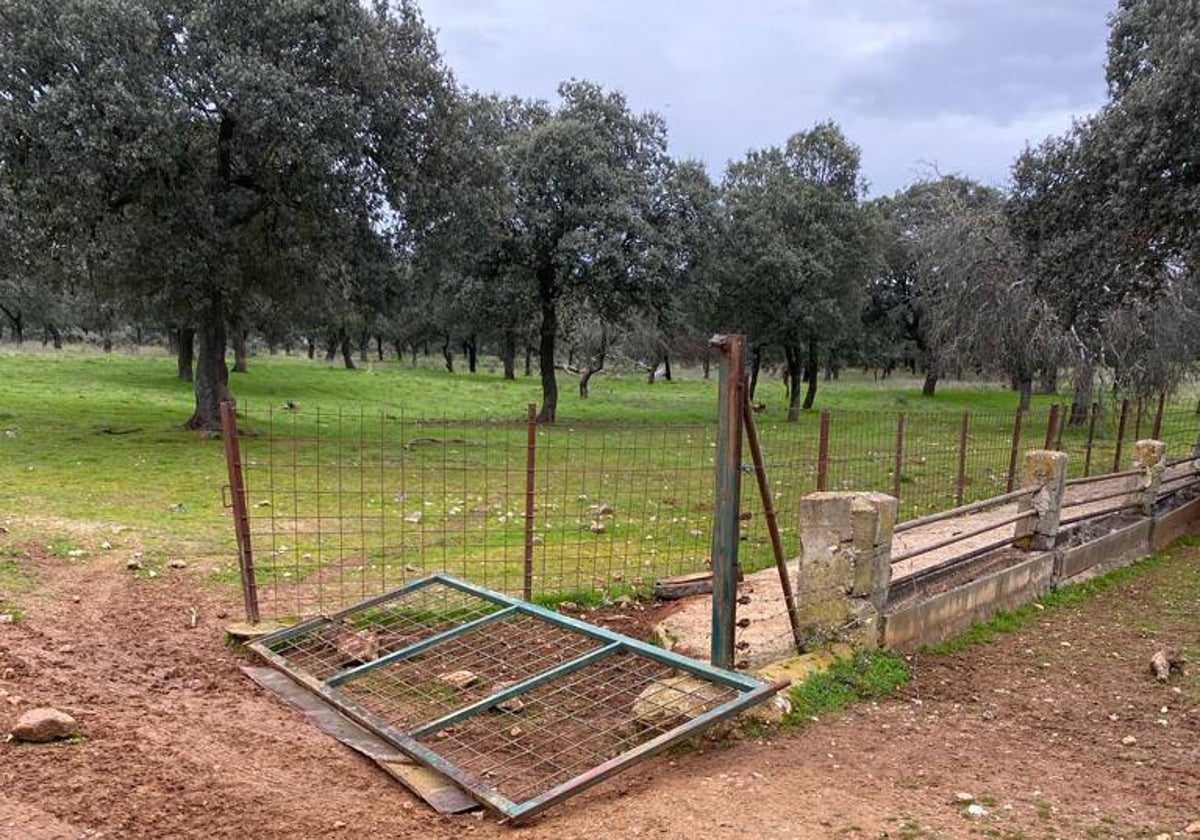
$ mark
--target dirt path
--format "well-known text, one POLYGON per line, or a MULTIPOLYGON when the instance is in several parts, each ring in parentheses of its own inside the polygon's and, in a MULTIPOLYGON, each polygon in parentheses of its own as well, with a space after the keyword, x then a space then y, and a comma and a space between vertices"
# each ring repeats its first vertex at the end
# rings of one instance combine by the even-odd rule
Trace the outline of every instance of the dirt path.
POLYGON ((40 747, 0 744, 0 838, 114 837, 118 838, 499 837, 529 838, 710 837, 1085 837, 1178 831, 1200 817, 1200 680, 1191 675, 1174 690, 1149 681, 1145 662, 1160 642, 1185 646, 1200 660, 1200 548, 1185 549, 1131 583, 1078 605, 1048 612, 1034 626, 964 653, 916 660, 916 681, 900 697, 764 741, 743 741, 655 760, 550 813, 530 828, 502 829, 489 817, 436 818, 368 762, 325 736, 252 685, 237 669, 244 661, 222 641, 223 611, 235 611, 200 583, 201 569, 165 570, 154 580, 134 576, 116 551, 76 563, 50 556, 23 542, 41 581, 25 620, 0 626, 0 728, 6 731, 23 709, 52 703, 78 716, 87 737, 79 743, 40 747), (989 814, 970 822, 953 801, 956 791, 972 792, 989 814), (190 608, 199 608, 199 624, 190 629, 190 608))

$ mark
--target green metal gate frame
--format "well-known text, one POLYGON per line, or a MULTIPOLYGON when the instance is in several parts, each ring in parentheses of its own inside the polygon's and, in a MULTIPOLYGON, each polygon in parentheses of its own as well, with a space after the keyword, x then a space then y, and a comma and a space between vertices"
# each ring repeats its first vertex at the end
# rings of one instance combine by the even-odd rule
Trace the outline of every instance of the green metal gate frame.
POLYGON ((416 760, 452 780, 511 822, 520 822, 604 780, 623 769, 744 710, 766 699, 787 685, 787 681, 770 684, 750 676, 719 668, 517 599, 437 573, 328 616, 308 620, 255 641, 249 646, 268 662, 416 760), (574 672, 622 653, 657 663, 714 686, 734 692, 732 698, 531 798, 516 802, 501 793, 494 785, 454 763, 418 739, 467 721, 543 686, 551 685, 574 672), (530 617, 597 643, 594 648, 418 726, 404 728, 355 702, 343 689, 369 673, 432 651, 452 640, 462 641, 491 623, 517 616, 530 617), (333 627, 355 613, 386 605, 438 583, 488 604, 489 612, 424 636, 400 648, 323 678, 307 672, 279 652, 297 639, 333 627))

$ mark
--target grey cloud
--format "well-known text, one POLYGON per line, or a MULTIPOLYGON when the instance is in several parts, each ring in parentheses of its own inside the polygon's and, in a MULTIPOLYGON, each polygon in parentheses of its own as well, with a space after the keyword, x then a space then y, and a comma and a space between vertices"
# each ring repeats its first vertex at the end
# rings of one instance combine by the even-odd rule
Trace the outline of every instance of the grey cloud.
POLYGON ((774 144, 822 119, 835 118, 863 149, 864 172, 878 194, 911 182, 923 161, 993 183, 1001 181, 1024 142, 1068 128, 1071 116, 1084 114, 1102 103, 1106 16, 1113 3, 1096 0, 866 0, 834 2, 827 0, 558 0, 422 0, 424 11, 457 78, 474 89, 552 99, 557 82, 576 75, 624 91, 635 109, 661 111, 669 124, 673 154, 703 159, 715 176, 749 148, 774 144))

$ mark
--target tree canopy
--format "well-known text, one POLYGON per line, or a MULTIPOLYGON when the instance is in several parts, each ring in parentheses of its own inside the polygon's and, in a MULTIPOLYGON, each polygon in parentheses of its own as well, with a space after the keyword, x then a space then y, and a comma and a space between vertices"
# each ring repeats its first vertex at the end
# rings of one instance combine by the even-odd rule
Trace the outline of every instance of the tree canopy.
POLYGON ((562 83, 553 102, 480 94, 457 84, 414 2, 344 0, 0 0, 0 326, 17 342, 35 330, 57 345, 86 332, 110 347, 119 332, 168 337, 196 394, 191 427, 213 428, 220 401, 231 398, 225 352, 232 346, 236 372, 247 370, 248 345, 303 347, 352 367, 373 340, 378 355, 438 351, 450 371, 459 352, 473 373, 481 353, 495 352, 507 379, 539 369, 545 423, 559 416, 559 374, 578 376, 580 397, 610 364, 638 365, 654 380, 670 378, 672 359, 708 363, 708 335, 741 330, 749 336, 753 374, 778 364, 789 391, 789 419, 814 405, 821 372, 831 378, 844 366, 925 372, 924 393, 934 397, 939 377, 964 370, 1009 378, 1026 404, 1036 377, 1052 385, 1060 368, 1074 375, 1077 421, 1104 376, 1119 393, 1173 388, 1200 352, 1198 257, 1200 90, 1197 6, 1185 0, 1121 0, 1112 18, 1107 60, 1108 100, 1098 112, 1019 153, 1005 190, 940 173, 869 201, 856 145, 828 120, 733 162, 720 174, 669 154, 666 122, 656 113, 637 113, 621 93, 578 78, 562 83))

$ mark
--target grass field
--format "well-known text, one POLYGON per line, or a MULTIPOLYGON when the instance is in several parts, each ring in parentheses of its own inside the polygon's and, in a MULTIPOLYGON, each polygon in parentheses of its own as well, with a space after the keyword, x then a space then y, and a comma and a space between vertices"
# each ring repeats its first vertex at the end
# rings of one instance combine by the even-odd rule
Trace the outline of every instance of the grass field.
MULTIPOLYGON (((488 586, 519 591, 523 570, 526 451, 525 405, 539 397, 536 377, 508 383, 483 366, 475 376, 389 362, 351 371, 297 357, 252 357, 250 373, 230 377, 241 408, 259 575, 271 612, 289 614, 363 594, 434 569, 460 573, 488 586)), ((226 474, 220 442, 180 428, 191 407, 190 385, 175 378, 174 359, 145 348, 137 353, 9 351, 0 356, 0 443, 4 509, 27 516, 137 528, 149 563, 175 556, 221 556, 218 578, 233 578, 232 527, 221 497, 226 474)), ((559 425, 537 432, 535 591, 553 598, 642 589, 658 576, 704 568, 710 533, 716 383, 693 375, 650 386, 639 373, 597 378, 587 402, 575 396, 573 379, 563 376, 559 425)), ((980 498, 1004 492, 1017 396, 999 385, 946 383, 934 399, 920 397, 918 383, 848 376, 822 388, 817 405, 834 410, 827 487, 884 490, 893 488, 897 414, 907 413, 901 483, 902 512, 910 516, 953 505, 955 499, 960 415, 971 411, 964 497, 980 498)), ((787 400, 778 381, 764 381, 756 398, 767 406, 757 418, 788 551, 795 551, 794 510, 800 496, 816 487, 818 426, 815 411, 793 424, 782 423, 787 400)), ((744 562, 751 569, 771 561, 753 480, 744 475, 744 562)), ((1164 436, 1176 446, 1196 440, 1190 395, 1169 413, 1164 436)), ((1041 445, 1051 396, 1038 396, 1025 424, 1022 448, 1041 445)), ((1111 467, 1114 430, 1110 411, 1097 433, 1093 473, 1111 467)), ((1085 431, 1070 428, 1062 440, 1078 474, 1085 431)), ((1148 434, 1151 409, 1146 409, 1139 432, 1148 434)))

